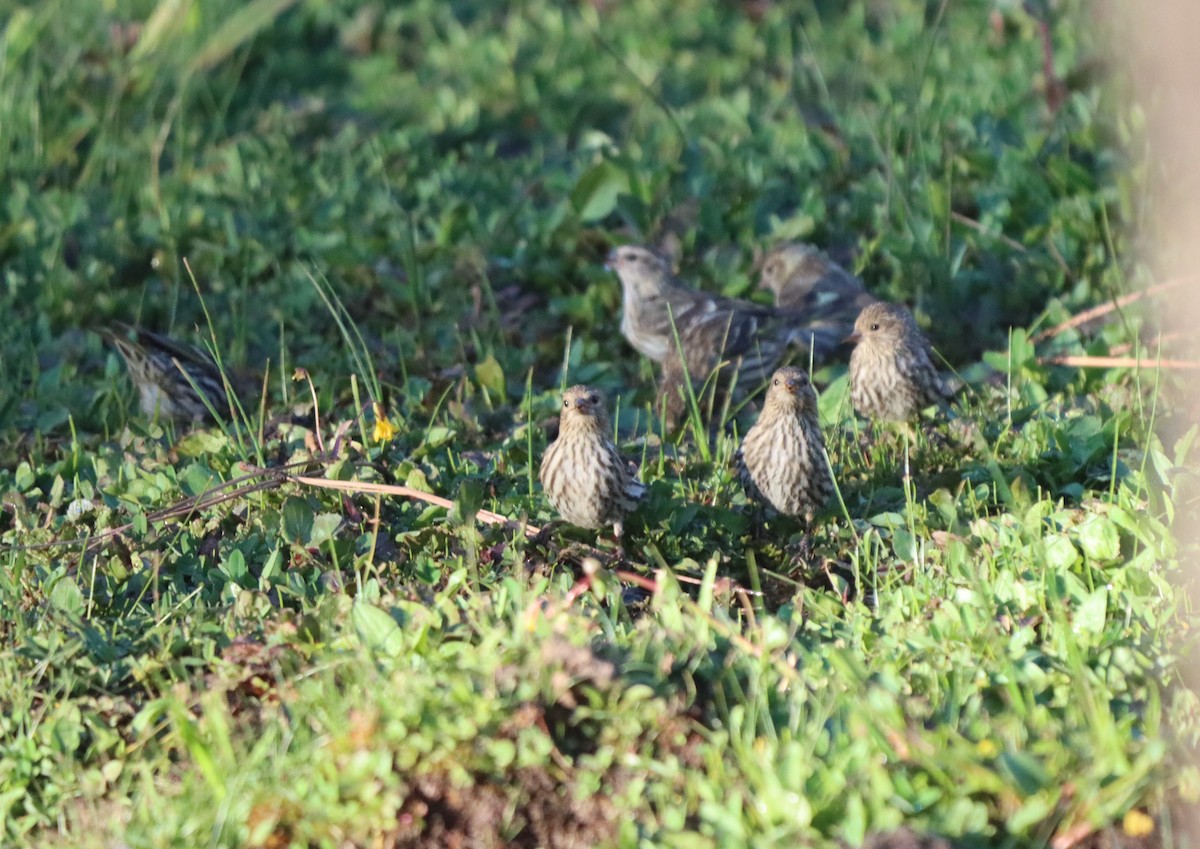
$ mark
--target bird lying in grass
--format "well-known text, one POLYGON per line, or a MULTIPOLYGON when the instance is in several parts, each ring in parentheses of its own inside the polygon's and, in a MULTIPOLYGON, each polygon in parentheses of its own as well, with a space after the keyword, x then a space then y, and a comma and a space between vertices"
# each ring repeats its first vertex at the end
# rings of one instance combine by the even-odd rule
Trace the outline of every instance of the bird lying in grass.
POLYGON ((217 363, 206 351, 155 332, 119 324, 114 328, 101 331, 102 335, 121 355, 138 390, 140 411, 147 416, 194 423, 214 420, 210 407, 219 412, 229 411, 225 380, 217 363))

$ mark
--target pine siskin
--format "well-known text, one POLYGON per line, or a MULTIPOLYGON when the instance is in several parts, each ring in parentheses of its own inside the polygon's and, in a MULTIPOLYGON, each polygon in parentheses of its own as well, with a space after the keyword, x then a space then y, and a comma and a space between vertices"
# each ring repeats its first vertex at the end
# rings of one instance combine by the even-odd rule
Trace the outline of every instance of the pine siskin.
POLYGON ((715 370, 726 364, 737 375, 736 388, 745 392, 759 387, 788 354, 792 343, 805 344, 811 337, 808 327, 768 307, 693 290, 677 281, 666 261, 646 248, 623 245, 612 252, 608 262, 621 279, 624 294, 622 332, 632 346, 648 357, 664 365, 659 400, 667 405, 667 421, 673 421, 682 409, 683 376, 686 371, 697 393, 715 370))
POLYGON ((644 486, 631 476, 612 439, 611 428, 603 395, 589 386, 573 386, 564 392, 558 437, 544 452, 539 478, 550 502, 566 521, 580 527, 595 529, 612 523, 618 541, 622 537, 624 516, 634 509, 644 492, 644 486))
POLYGON ((676 278, 666 260, 648 249, 635 246, 621 246, 610 254, 608 264, 618 274, 623 286, 623 302, 622 332, 633 347, 656 362, 664 362, 675 350, 674 335, 687 336, 696 342, 705 341, 713 348, 724 344, 731 350, 749 350, 763 323, 773 318, 773 311, 766 307, 743 301, 716 296, 687 287, 676 278))
POLYGON ((757 421, 744 438, 735 459, 740 479, 750 497, 786 515, 803 515, 808 523, 833 493, 833 483, 827 460, 819 419, 816 394, 805 371, 796 367, 785 367, 776 371, 771 380, 763 407, 757 421))
POLYGON ((832 341, 839 342, 848 333, 860 311, 876 299, 867 293, 861 281, 813 245, 801 243, 784 243, 771 250, 764 259, 758 286, 772 293, 776 305, 779 309, 818 315, 833 327, 840 324, 841 334, 832 341))
POLYGON ((218 411, 228 410, 226 390, 220 369, 208 352, 157 333, 120 324, 116 330, 105 330, 101 333, 123 357, 139 393, 141 412, 148 417, 158 416, 179 421, 213 421, 204 398, 218 411))
POLYGON ((855 329, 847 340, 856 344, 850 359, 851 400, 856 410, 867 418, 898 421, 910 420, 926 407, 941 402, 951 394, 936 370, 931 345, 918 327, 911 313, 904 306, 879 302, 866 307, 855 322, 855 329))

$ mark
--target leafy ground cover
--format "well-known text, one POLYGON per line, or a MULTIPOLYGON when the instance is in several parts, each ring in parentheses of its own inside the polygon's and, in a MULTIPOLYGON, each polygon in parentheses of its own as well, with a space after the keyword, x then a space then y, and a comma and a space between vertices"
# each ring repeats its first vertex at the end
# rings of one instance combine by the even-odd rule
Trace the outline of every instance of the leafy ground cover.
POLYGON ((0 803, 6 844, 108 846, 776 846, 902 840, 901 826, 963 845, 1178 845, 1178 814, 1198 797, 1196 700, 1182 669, 1192 623, 1171 526, 1197 520, 1191 416, 1167 370, 1064 366, 1053 357, 1159 354, 1141 304, 1053 333, 1069 317, 1151 281, 1133 258, 1131 229, 1146 216, 1138 112, 1104 58, 1107 17, 1081 2, 1044 10, 981 3, 415 2, 401 5, 279 0, 0 4, 0 168, 3 172, 0 356, 0 803), (621 289, 600 263, 611 244, 646 241, 676 251, 685 277, 716 292, 750 297, 760 250, 782 239, 813 240, 855 269, 879 295, 912 303, 938 349, 968 382, 952 421, 869 439, 848 408, 844 363, 815 374, 839 492, 801 561, 793 528, 757 527, 729 467, 737 432, 660 434, 652 414, 653 372, 616 333, 621 289), (541 526, 553 518, 534 480, 565 382, 594 382, 619 400, 619 440, 650 488, 621 564, 595 562, 594 535, 561 529, 545 545, 479 511, 541 526), (212 347, 257 384, 242 422, 191 431, 141 417, 122 363, 94 331, 112 321, 140 323, 212 347), (451 507, 371 492, 371 485, 401 486, 450 499, 451 507), (284 465, 333 489, 260 473, 284 465), (1043 22, 1053 48, 1054 76, 1046 75, 1043 22))

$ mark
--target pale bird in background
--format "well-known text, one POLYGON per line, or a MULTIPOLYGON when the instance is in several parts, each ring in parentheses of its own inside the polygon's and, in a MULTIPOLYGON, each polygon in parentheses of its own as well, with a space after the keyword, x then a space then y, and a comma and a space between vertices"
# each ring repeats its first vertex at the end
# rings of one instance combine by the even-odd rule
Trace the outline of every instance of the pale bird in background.
POLYGON ((776 306, 780 309, 818 317, 827 322, 836 342, 840 341, 850 330, 859 312, 876 299, 867 292, 861 281, 813 245, 802 243, 784 243, 770 250, 762 264, 758 286, 772 293, 776 306))
POLYGON ((931 345, 918 327, 911 313, 903 306, 880 302, 866 307, 855 322, 854 331, 847 340, 856 344, 850 359, 851 398, 854 408, 869 419, 905 421, 914 417, 926 407, 944 402, 952 393, 935 366, 931 345))
POLYGON ((622 332, 633 347, 656 362, 664 362, 675 350, 675 333, 682 337, 686 334, 693 343, 716 347, 723 343, 729 351, 748 351, 765 324, 774 319, 774 311, 764 306, 714 295, 690 288, 677 279, 666 260, 648 249, 636 246, 621 246, 609 255, 608 265, 619 275, 623 289, 622 332))
POLYGON ((115 329, 101 330, 102 336, 115 347, 125 361, 132 379, 138 390, 140 411, 147 417, 196 422, 213 420, 205 399, 218 412, 227 412, 229 407, 224 381, 217 363, 207 352, 158 333, 118 323, 115 329))
POLYGON ((788 516, 802 516, 809 524, 834 491, 818 414, 816 394, 805 371, 796 367, 785 367, 776 371, 771 379, 762 410, 756 422, 747 433, 734 458, 739 477, 749 496, 756 501, 788 516))
POLYGON ((685 373, 698 394, 714 370, 726 364, 731 375, 736 371, 736 392, 747 393, 760 387, 790 353, 793 346, 802 351, 812 348, 812 355, 820 362, 838 347, 847 325, 827 322, 819 311, 812 315, 780 311, 766 306, 697 291, 679 282, 666 260, 644 247, 622 246, 610 253, 609 265, 619 276, 623 289, 622 333, 635 349, 664 366, 659 395, 669 423, 683 410, 682 388, 685 373))
POLYGON ((619 545, 622 536, 624 517, 634 509, 644 493, 644 486, 631 475, 612 438, 612 429, 603 395, 596 389, 583 385, 571 387, 564 392, 557 440, 546 449, 542 460, 539 477, 550 503, 567 522, 583 528, 598 528, 612 524, 619 545))

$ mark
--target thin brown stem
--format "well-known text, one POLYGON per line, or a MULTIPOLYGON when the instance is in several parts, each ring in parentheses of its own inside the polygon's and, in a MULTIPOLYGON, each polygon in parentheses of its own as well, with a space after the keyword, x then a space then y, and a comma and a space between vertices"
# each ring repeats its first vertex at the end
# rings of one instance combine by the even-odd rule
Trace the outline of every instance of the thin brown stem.
POLYGON ((1112 301, 1084 311, 1054 327, 1036 334, 1031 341, 1035 344, 1058 335, 1066 331, 1087 323, 1101 318, 1112 312, 1151 295, 1155 295, 1189 281, 1189 279, 1177 279, 1154 285, 1143 290, 1122 296, 1112 301))
POLYGON ((1089 368, 1118 368, 1125 367, 1136 368, 1195 369, 1200 368, 1200 361, 1148 358, 1144 359, 1129 357, 1070 355, 1039 357, 1038 363, 1048 365, 1059 365, 1089 368))

